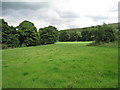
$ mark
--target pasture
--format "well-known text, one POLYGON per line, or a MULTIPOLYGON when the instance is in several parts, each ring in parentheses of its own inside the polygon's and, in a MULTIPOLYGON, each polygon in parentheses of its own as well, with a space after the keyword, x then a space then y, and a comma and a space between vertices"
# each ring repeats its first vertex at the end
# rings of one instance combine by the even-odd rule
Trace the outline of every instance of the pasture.
POLYGON ((114 88, 118 87, 118 49, 115 47, 95 46, 86 46, 87 44, 92 42, 59 42, 55 44, 37 46, 29 47, 23 47, 19 48, 9 49, 2 50, 2 56, 3 77, 3 88, 114 88))

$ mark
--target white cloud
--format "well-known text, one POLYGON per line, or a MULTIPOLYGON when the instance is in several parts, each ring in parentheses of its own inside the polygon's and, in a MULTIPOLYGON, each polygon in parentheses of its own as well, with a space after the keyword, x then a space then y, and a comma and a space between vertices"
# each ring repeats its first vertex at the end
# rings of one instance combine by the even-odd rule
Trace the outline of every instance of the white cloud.
MULTIPOLYGON (((23 6, 23 3, 21 8, 19 5, 15 5, 18 6, 16 9, 14 3, 13 4, 11 9, 9 9, 9 5, 5 7, 7 8, 5 9, 3 9, 3 16, 7 22, 11 25, 16 26, 22 21, 26 19, 32 21, 38 29, 39 28, 44 27, 49 25, 53 25, 57 27, 59 29, 77 28, 89 26, 102 24, 103 22, 108 23, 116 23, 118 18, 118 11, 117 7, 118 3, 119 0, 22 0, 19 2, 25 2, 23 6), (31 2, 37 2, 36 4, 34 3, 28 3, 31 2), (42 2, 46 2, 47 3, 42 3, 42 2), (25 6, 26 4, 26 8, 25 6)), ((1 0, 4 2, 14 2, 18 2, 18 0, 1 0)))

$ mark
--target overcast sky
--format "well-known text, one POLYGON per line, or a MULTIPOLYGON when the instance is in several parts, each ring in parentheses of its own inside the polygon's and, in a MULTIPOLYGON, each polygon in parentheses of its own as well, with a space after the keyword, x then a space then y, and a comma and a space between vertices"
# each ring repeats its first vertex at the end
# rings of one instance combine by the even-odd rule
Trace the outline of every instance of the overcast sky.
POLYGON ((118 1, 120 0, 21 0, 21 2, 18 0, 2 0, 2 17, 7 21, 9 25, 18 26, 20 22, 21 22, 24 20, 28 20, 34 23, 34 24, 38 29, 44 27, 49 26, 47 25, 52 25, 59 29, 59 30, 73 28, 79 28, 91 26, 98 25, 105 23, 117 23, 118 21, 118 1))

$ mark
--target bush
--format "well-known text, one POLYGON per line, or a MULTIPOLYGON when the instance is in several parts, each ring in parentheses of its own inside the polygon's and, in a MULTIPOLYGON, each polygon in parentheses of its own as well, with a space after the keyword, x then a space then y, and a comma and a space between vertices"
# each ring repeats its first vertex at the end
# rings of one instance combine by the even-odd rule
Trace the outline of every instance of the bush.
POLYGON ((9 48, 8 45, 4 44, 0 44, 0 48, 1 47, 0 49, 7 49, 9 48))
POLYGON ((103 42, 98 43, 94 42, 87 45, 88 46, 97 46, 110 47, 117 47, 118 48, 119 47, 118 42, 119 41, 113 41, 115 42, 111 42, 107 43, 103 42))
POLYGON ((94 42, 87 45, 88 46, 96 46, 104 44, 104 42, 98 42, 100 43, 96 42, 94 42))

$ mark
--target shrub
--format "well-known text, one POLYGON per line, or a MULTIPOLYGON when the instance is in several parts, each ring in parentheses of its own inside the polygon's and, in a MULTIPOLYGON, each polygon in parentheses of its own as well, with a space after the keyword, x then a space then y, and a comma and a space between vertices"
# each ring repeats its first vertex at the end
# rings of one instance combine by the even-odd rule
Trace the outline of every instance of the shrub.
POLYGON ((8 49, 9 48, 8 45, 4 44, 0 44, 0 47, 3 49, 8 49))
POLYGON ((104 44, 104 42, 98 42, 100 43, 96 42, 94 42, 87 45, 88 46, 96 46, 104 44))

